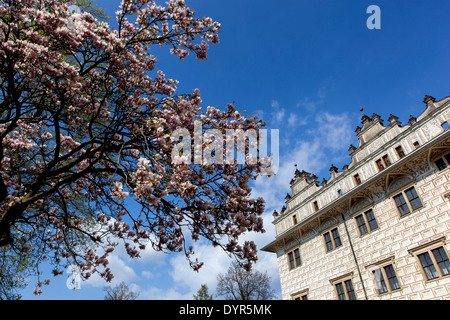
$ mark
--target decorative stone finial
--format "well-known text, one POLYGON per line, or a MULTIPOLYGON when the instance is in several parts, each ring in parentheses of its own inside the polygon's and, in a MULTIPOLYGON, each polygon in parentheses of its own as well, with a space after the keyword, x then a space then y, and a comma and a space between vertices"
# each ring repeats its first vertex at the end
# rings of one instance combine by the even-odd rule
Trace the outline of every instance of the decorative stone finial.
POLYGON ((274 218, 278 217, 279 215, 277 211, 278 210, 274 210, 272 215, 273 215, 274 218))
POLYGON ((434 103, 436 101, 434 97, 427 95, 425 95, 425 97, 423 101, 424 103, 428 105, 428 104, 432 102, 434 103))
POLYGON ((329 170, 331 172, 337 173, 338 169, 337 167, 336 167, 332 164, 329 170))
POLYGON ((390 114, 390 118, 389 116, 388 121, 391 123, 397 122, 398 121, 398 117, 394 116, 395 115, 390 114))

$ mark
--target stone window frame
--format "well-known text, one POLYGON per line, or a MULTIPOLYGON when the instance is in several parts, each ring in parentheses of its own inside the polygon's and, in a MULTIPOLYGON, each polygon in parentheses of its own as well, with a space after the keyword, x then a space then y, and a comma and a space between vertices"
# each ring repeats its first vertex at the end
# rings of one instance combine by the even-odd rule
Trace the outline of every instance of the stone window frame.
POLYGON ((408 250, 408 253, 415 257, 420 271, 423 278, 426 283, 440 280, 441 279, 450 277, 450 274, 443 275, 440 267, 436 260, 436 259, 432 251, 433 250, 437 249, 442 247, 447 255, 448 258, 450 258, 449 250, 447 248, 447 241, 445 236, 442 237, 424 244, 418 246, 408 250), (420 260, 419 256, 425 253, 428 253, 437 272, 439 276, 434 278, 429 279, 420 260))
POLYGON ((302 261, 300 251, 300 247, 297 247, 290 250, 286 253, 286 256, 288 264, 289 271, 293 270, 297 268, 302 265, 302 261), (290 254, 292 254, 293 259, 294 267, 292 267, 290 254), (298 253, 298 260, 295 254, 295 251, 299 252, 298 253))
POLYGON ((404 150, 402 145, 400 144, 394 148, 396 154, 399 160, 400 159, 405 158, 406 154, 404 150))
POLYGON ((345 300, 349 300, 350 296, 348 290, 347 283, 349 280, 351 284, 353 289, 353 293, 355 297, 355 301, 357 298, 355 287, 353 283, 354 274, 353 271, 337 277, 329 280, 331 284, 334 288, 335 295, 337 300, 344 300, 344 299, 340 299, 340 293, 338 289, 338 285, 341 285, 344 292, 343 291, 345 298, 345 300))
POLYGON ((300 291, 296 292, 292 294, 291 295, 291 299, 294 300, 308 300, 309 290, 309 288, 307 288, 300 291))
POLYGON ((340 233, 339 232, 338 226, 337 226, 333 228, 323 233, 322 232, 324 244, 327 254, 329 252, 332 252, 338 248, 343 246, 343 245, 340 233), (327 239, 326 235, 328 234, 330 240, 332 245, 332 246, 331 250, 328 245, 327 239), (337 246, 335 234, 333 232, 335 229, 337 232, 337 237, 339 241, 339 245, 337 246))
POLYGON ((392 163, 392 162, 388 153, 387 153, 375 161, 376 166, 379 171, 381 171, 385 169, 391 165, 392 163))
POLYGON ((318 201, 317 200, 312 202, 313 212, 315 212, 319 211, 320 207, 319 209, 318 201))
POLYGON ((380 229, 380 226, 375 214, 373 208, 371 208, 359 214, 354 216, 355 223, 360 237, 364 236, 373 232, 380 229), (361 231, 360 226, 358 222, 358 218, 360 217, 362 216, 365 225, 367 230, 367 232, 363 234, 361 231), (370 212, 371 210, 376 224, 376 228, 372 228, 372 226, 369 222, 369 220, 366 213, 370 212))
POLYGON ((372 275, 373 283, 376 292, 378 296, 386 295, 395 292, 402 290, 401 282, 396 269, 395 262, 395 256, 392 256, 370 264, 365 267, 370 274, 372 275), (399 285, 399 288, 393 289, 389 280, 387 273, 385 268, 391 265, 394 270, 395 276, 399 285), (386 292, 381 292, 378 286, 377 279, 375 273, 378 269, 383 277, 387 290, 386 292))
POLYGON ((425 206, 424 202, 423 202, 419 193, 417 190, 417 186, 415 185, 410 185, 409 187, 405 188, 401 191, 397 192, 391 197, 394 203, 396 209, 400 216, 400 218, 403 218, 408 216, 414 212, 418 211, 424 208, 425 206), (419 200, 420 200, 421 206, 416 209, 414 209, 408 196, 406 192, 410 190, 414 188, 419 200), (406 213, 402 214, 402 213, 399 208, 399 206, 395 198, 399 196, 402 195, 404 201, 405 200, 406 205, 410 212, 406 213))
POLYGON ((359 174, 360 173, 357 173, 352 176, 352 177, 355 184, 355 186, 357 186, 361 184, 362 182, 361 178, 359 174))
POLYGON ((439 172, 443 171, 449 168, 450 168, 450 150, 449 152, 448 150, 444 152, 435 157, 431 160, 431 162, 435 169, 439 172), (440 169, 438 164, 436 162, 440 160, 444 162, 445 168, 440 169))

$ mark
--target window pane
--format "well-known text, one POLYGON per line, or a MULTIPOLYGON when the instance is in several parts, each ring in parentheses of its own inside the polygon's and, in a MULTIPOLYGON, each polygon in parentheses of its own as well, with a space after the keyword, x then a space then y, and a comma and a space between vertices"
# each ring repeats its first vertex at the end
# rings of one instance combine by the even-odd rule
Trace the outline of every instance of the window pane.
POLYGON ((324 235, 326 243, 327 249, 329 251, 333 250, 333 245, 331 240, 330 233, 328 232, 325 234, 324 235))
POLYGON ((378 225, 374 215, 373 210, 368 210, 370 211, 365 212, 367 220, 372 231, 373 230, 378 228, 378 225))
POLYGON ((400 286, 397 278, 393 267, 392 265, 389 265, 385 267, 384 268, 390 284, 391 290, 395 290, 400 288, 400 286))
POLYGON ((390 159, 388 155, 386 155, 381 158, 383 159, 385 166, 386 164, 386 167, 390 166, 391 162, 390 163, 390 159))
POLYGON ((336 287, 338 295, 339 300, 346 300, 344 289, 342 283, 338 283, 337 285, 336 283, 336 287))
POLYGON ((376 161, 376 164, 378 168, 380 171, 384 169, 384 167, 382 163, 381 159, 380 159, 376 161))
POLYGON ((362 215, 360 215, 356 217, 357 222, 360 232, 361 235, 368 233, 368 229, 367 229, 365 221, 362 215))
POLYGON ((432 251, 441 270, 443 275, 447 275, 450 274, 450 262, 446 253, 443 247, 438 248, 433 250, 432 251))
POLYGON ((395 149, 399 158, 403 158, 405 155, 405 154, 401 146, 400 146, 395 149))
POLYGON ((340 245, 342 244, 340 238, 338 231, 338 229, 336 228, 331 231, 333 235, 333 237, 336 247, 342 246, 340 245))
POLYGON ((388 291, 383 275, 380 268, 377 270, 373 271, 376 281, 377 286, 379 291, 379 293, 384 293, 388 291))
POLYGON ((300 298, 303 300, 308 300, 308 299, 307 295, 304 295, 300 298))
POLYGON ((350 280, 348 280, 344 282, 346 287, 347 293, 349 297, 349 300, 356 300, 356 298, 352 283, 352 281, 350 280))
POLYGON ((428 252, 421 254, 418 256, 421 262, 422 266, 424 270, 428 280, 436 278, 439 276, 432 261, 430 256, 428 252))
POLYGON ((398 210, 399 208, 400 213, 402 216, 406 214, 410 213, 410 211, 406 203, 406 201, 402 193, 394 197, 398 210))
POLYGON ((314 211, 318 211, 319 209, 318 202, 316 201, 314 201, 313 204, 314 211))
POLYGON ((301 265, 301 261, 300 256, 299 249, 295 249, 294 252, 296 266, 297 266, 301 265))
POLYGON ((289 256, 290 269, 291 269, 295 268, 294 259, 294 257, 293 252, 289 252, 288 256, 289 256))
POLYGON ((422 207, 423 206, 419 197, 414 187, 411 188, 405 191, 406 194, 413 208, 413 210, 415 210, 422 207))
POLYGON ((441 158, 436 161, 435 162, 436 166, 438 167, 439 171, 441 171, 447 168, 447 164, 445 162, 443 158, 441 158))
POLYGON ((450 153, 444 156, 448 163, 450 164, 450 153))

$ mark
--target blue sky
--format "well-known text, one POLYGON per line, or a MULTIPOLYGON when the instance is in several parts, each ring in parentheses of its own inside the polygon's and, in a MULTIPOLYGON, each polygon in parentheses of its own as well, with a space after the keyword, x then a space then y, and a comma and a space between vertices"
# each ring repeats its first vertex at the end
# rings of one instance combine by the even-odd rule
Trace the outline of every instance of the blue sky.
MULTIPOLYGON (((282 207, 297 163, 299 168, 316 174, 320 180, 329 178, 329 170, 331 163, 340 168, 350 162, 348 149, 351 144, 358 145, 354 131, 360 123, 361 106, 368 115, 377 114, 386 121, 391 113, 407 124, 410 115, 418 116, 424 109, 423 99, 426 93, 439 100, 449 95, 450 47, 450 22, 448 18, 450 2, 446 0, 316 0, 312 1, 300 0, 271 1, 265 0, 186 0, 187 4, 201 16, 207 15, 222 24, 221 43, 210 48, 208 61, 196 61, 194 55, 181 62, 166 50, 156 49, 158 67, 169 77, 180 80, 178 93, 190 93, 196 88, 200 89, 204 106, 225 106, 229 102, 234 102, 239 110, 246 110, 249 115, 259 115, 267 124, 268 129, 280 129, 280 170, 276 177, 259 179, 254 185, 254 195, 265 197, 268 209, 264 215, 266 234, 249 234, 244 238, 254 240, 260 248, 275 238, 271 212, 282 207), (366 27, 367 7, 374 4, 381 8, 381 30, 370 30, 366 27)), ((192 272, 183 255, 169 255, 146 251, 141 260, 130 260, 124 250, 115 252, 110 261, 114 276, 113 285, 123 280, 140 293, 140 299, 190 299, 204 282, 208 285, 212 294, 215 290, 217 273, 224 273, 231 261, 220 251, 200 242, 197 246, 197 257, 206 263, 199 273, 192 272)), ((35 281, 31 280, 30 286, 22 292, 24 299, 103 299, 105 282, 95 278, 81 285, 81 290, 69 290, 66 286, 67 274, 54 279, 39 298, 31 294, 35 281)), ((260 271, 267 271, 272 278, 273 287, 281 297, 276 258, 274 254, 260 252, 260 259, 255 268, 260 271)), ((96 0, 113 17, 119 0, 96 0)))

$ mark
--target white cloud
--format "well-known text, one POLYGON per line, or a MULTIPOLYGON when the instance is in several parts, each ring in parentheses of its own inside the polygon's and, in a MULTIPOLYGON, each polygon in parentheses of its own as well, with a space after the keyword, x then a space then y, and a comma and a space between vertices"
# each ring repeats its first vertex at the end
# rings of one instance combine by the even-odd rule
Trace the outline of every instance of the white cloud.
POLYGON ((150 287, 150 288, 143 290, 139 288, 135 291, 139 291, 139 295, 138 299, 147 300, 192 300, 192 293, 187 293, 183 294, 179 292, 174 288, 170 288, 164 289, 156 287, 150 287))
POLYGON ((271 105, 272 108, 278 109, 280 106, 278 101, 276 100, 272 100, 271 105))
POLYGON ((109 263, 107 266, 111 271, 114 277, 110 283, 108 283, 97 273, 93 274, 89 279, 81 285, 90 285, 95 287, 114 286, 122 282, 129 283, 138 278, 134 270, 129 266, 126 263, 121 257, 114 253, 109 255, 108 259, 109 263))
POLYGON ((292 113, 290 113, 288 120, 288 126, 291 127, 296 126, 294 125, 298 124, 298 118, 296 114, 292 113))
POLYGON ((155 275, 155 274, 147 270, 145 270, 141 272, 141 274, 142 278, 151 279, 153 279, 159 276, 160 275, 155 275))
POLYGON ((353 129, 352 131, 351 126, 351 120, 347 114, 343 114, 333 115, 327 112, 317 114, 316 120, 318 130, 318 135, 320 138, 324 147, 336 151, 340 149, 344 149, 349 147, 351 142, 354 137, 353 129))
POLYGON ((206 244, 200 244, 195 247, 195 257, 204 262, 205 263, 198 272, 192 270, 188 265, 184 255, 177 255, 169 261, 172 268, 170 274, 173 280, 177 285, 188 288, 192 293, 196 293, 202 284, 207 284, 210 293, 214 292, 217 284, 217 274, 226 272, 226 271, 231 263, 231 259, 221 248, 206 244))

